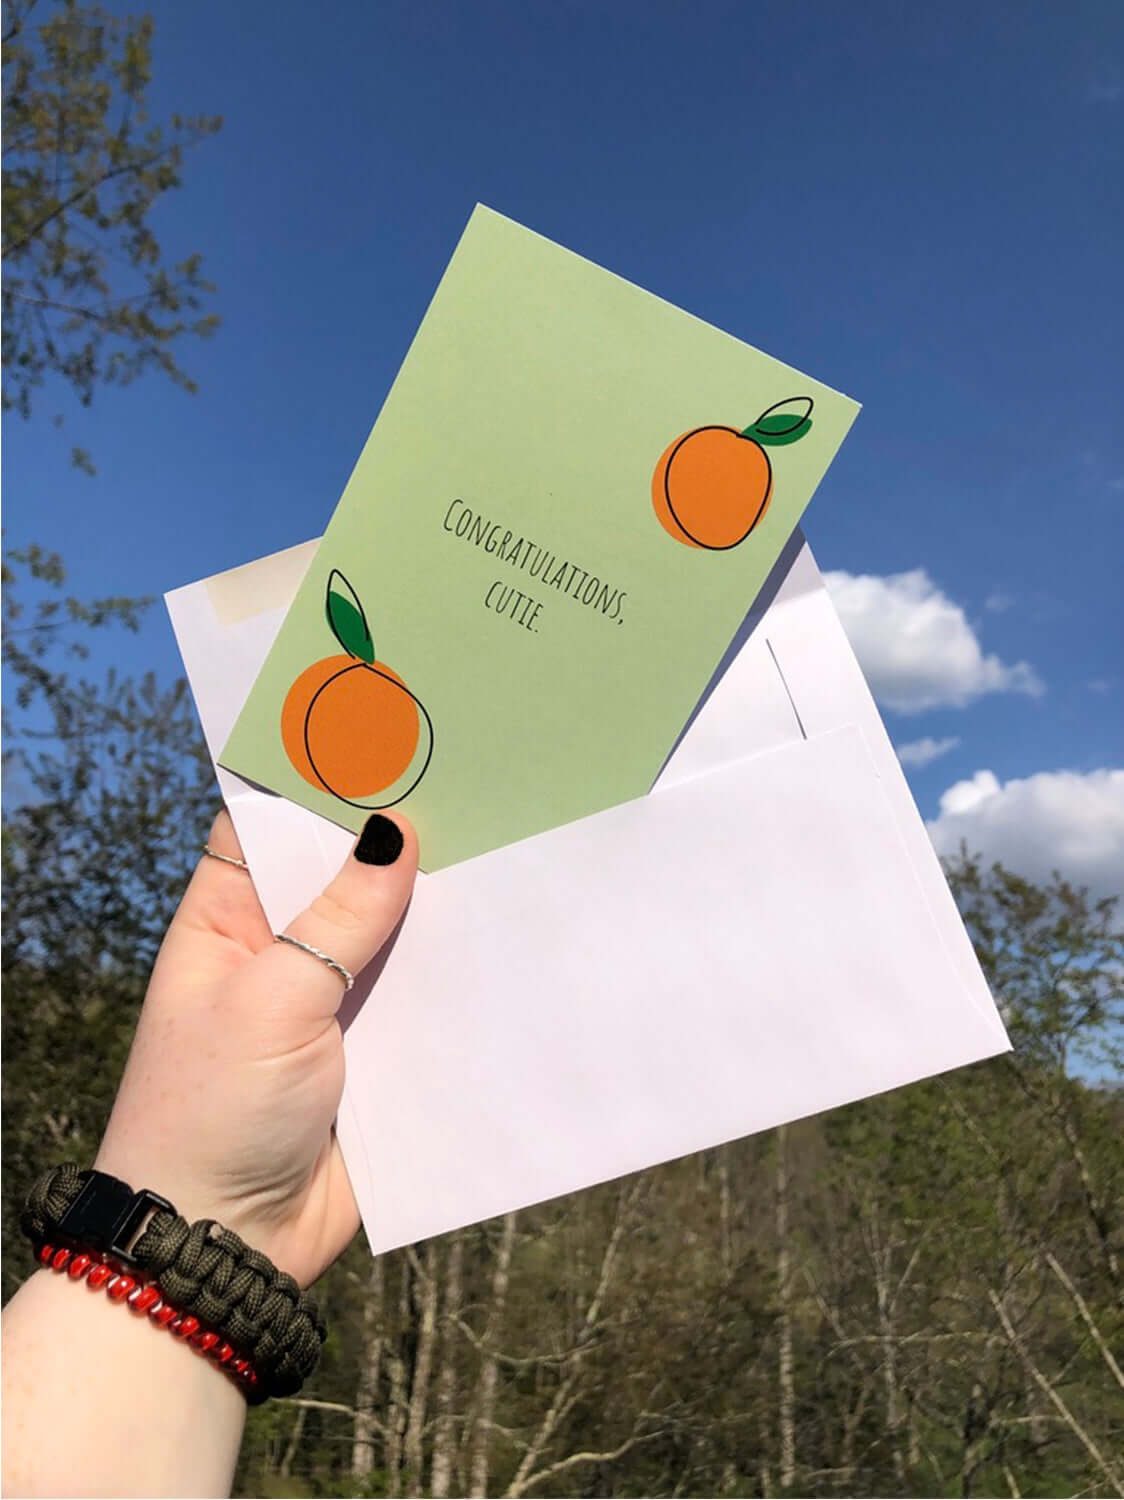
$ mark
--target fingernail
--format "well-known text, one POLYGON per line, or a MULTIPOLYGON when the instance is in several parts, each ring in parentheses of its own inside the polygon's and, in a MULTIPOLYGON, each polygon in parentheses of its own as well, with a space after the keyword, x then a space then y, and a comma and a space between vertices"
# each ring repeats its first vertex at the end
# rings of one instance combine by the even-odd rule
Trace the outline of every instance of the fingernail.
POLYGON ((375 813, 367 820, 354 851, 355 858, 361 863, 380 866, 387 866, 395 862, 404 847, 404 836, 397 824, 383 815, 375 813))

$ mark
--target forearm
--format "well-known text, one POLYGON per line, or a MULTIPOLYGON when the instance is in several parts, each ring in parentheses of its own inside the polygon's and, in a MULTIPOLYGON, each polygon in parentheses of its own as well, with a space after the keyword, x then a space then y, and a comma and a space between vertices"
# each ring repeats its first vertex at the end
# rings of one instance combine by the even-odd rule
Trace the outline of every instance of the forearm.
POLYGON ((245 1399, 226 1374, 143 1316, 60 1273, 39 1271, 13 1297, 3 1312, 3 1491, 9 1496, 209 1496, 229 1494, 246 1415, 245 1399))
MULTIPOLYGON (((346 1247, 359 1225, 356 1204, 332 1125, 341 1097, 345 1062, 337 1013, 349 977, 362 971, 393 933, 405 910, 417 865, 417 843, 409 824, 374 813, 347 862, 320 898, 290 923, 289 943, 277 942, 256 895, 228 815, 223 812, 161 949, 96 1170, 118 1177, 117 1186, 102 1184, 57 1240, 51 1240, 91 1180, 64 1163, 35 1183, 25 1219, 34 1239, 68 1246, 84 1225, 94 1250, 133 1253, 139 1265, 159 1266, 161 1286, 194 1288, 184 1309, 249 1361, 262 1394, 293 1392, 315 1363, 325 1332, 313 1302, 301 1293, 346 1247), (131 1221, 136 1194, 150 1188, 169 1195, 188 1226, 164 1205, 143 1225, 131 1221), (200 1242, 199 1224, 209 1220, 231 1231, 200 1242)), ((149 1318, 61 1271, 42 1270, 19 1291, 4 1311, 4 1492, 30 1496, 208 1496, 229 1494, 245 1420, 245 1397, 214 1361, 227 1345, 202 1357, 149 1318)))

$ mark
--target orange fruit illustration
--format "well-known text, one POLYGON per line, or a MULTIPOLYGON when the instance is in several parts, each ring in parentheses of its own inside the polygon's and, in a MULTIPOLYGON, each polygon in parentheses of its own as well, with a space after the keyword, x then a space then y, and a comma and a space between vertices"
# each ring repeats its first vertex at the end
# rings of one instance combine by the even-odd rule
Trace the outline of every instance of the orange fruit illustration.
POLYGON ((743 543, 765 515, 772 497, 773 473, 767 447, 786 445, 804 436, 811 427, 812 397, 797 397, 772 405, 750 426, 742 430, 720 425, 700 426, 678 436, 663 452, 653 474, 651 493, 655 514, 668 534, 686 546, 713 551, 727 551, 743 543))
POLYGON ((332 569, 328 582, 326 605, 328 624, 345 652, 319 660, 300 674, 286 695, 281 714, 281 739, 291 764, 309 784, 358 808, 386 807, 402 800, 421 781, 433 753, 433 725, 422 703, 391 668, 377 660, 365 615, 355 592, 338 570, 332 569))

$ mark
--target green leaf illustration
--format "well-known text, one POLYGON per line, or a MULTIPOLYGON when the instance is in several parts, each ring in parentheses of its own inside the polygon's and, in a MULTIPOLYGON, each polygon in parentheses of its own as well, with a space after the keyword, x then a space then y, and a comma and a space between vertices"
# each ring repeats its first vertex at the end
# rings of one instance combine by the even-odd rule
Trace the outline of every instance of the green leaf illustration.
POLYGON ((348 654, 371 665, 375 660, 375 648, 359 598, 343 574, 334 568, 329 576, 326 599, 326 612, 329 625, 340 644, 348 654))
POLYGON ((812 397, 795 397, 779 402, 770 407, 750 426, 743 430, 742 436, 753 439, 759 443, 772 446, 783 446, 803 438, 812 426, 811 414, 814 403, 812 397))

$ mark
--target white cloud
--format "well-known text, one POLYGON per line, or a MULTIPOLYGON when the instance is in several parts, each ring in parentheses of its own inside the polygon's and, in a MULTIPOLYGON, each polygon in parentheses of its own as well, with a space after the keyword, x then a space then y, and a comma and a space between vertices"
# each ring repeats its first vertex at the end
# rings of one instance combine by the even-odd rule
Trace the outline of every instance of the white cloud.
POLYGON ((907 715, 939 707, 962 707, 986 693, 1015 692, 1038 697, 1045 689, 1029 663, 1006 664, 993 654, 985 654, 962 608, 942 593, 922 568, 885 577, 834 572, 825 575, 834 603, 876 698, 887 708, 907 715))
POLYGON ((957 816, 971 813, 980 804, 1001 791, 1000 783, 991 770, 980 770, 970 779, 956 783, 943 794, 940 800, 940 816, 957 816))
POLYGON ((955 855, 963 840, 969 851, 1000 862, 1031 880, 1046 881, 1055 869, 1074 884, 1087 885, 1095 895, 1124 895, 1124 770, 1101 769, 1083 773, 1065 771, 1041 773, 1001 783, 991 770, 979 770, 972 779, 955 783, 941 796, 939 816, 927 825, 937 852, 955 855))
POLYGON ((1004 613, 1014 605, 1013 597, 996 588, 985 601, 984 608, 988 611, 994 613, 1004 613))
POLYGON ((938 740, 927 736, 918 740, 907 743, 897 747, 898 758, 903 766, 923 767, 960 746, 961 742, 960 737, 946 737, 938 740))

